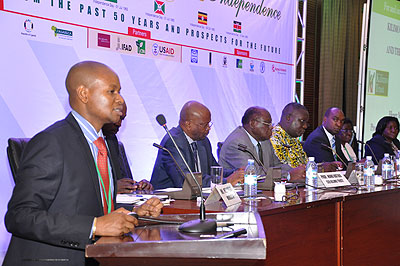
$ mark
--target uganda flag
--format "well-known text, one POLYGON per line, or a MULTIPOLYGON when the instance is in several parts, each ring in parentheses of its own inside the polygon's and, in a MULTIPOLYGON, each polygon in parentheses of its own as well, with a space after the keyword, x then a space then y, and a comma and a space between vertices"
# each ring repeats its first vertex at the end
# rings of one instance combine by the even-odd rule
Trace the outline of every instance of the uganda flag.
POLYGON ((164 15, 165 13, 165 4, 164 2, 155 0, 154 3, 154 11, 157 15, 158 14, 164 15))
POLYGON ((200 24, 207 25, 207 13, 202 12, 198 11, 198 23, 200 24))
POLYGON ((241 33, 241 22, 237 21, 234 21, 233 24, 233 31, 239 33, 241 33))

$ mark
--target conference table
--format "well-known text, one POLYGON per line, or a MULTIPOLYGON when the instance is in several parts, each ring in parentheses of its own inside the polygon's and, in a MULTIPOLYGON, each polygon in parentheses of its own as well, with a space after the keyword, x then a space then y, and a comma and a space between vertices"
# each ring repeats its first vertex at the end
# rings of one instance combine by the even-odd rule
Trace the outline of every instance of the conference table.
MULTIPOLYGON (((347 188, 312 191, 301 188, 288 190, 287 194, 290 199, 285 202, 274 202, 272 190, 261 192, 265 198, 251 203, 243 200, 234 210, 227 208, 221 202, 207 206, 206 211, 210 213, 230 211, 257 211, 262 219, 267 241, 266 249, 267 255, 266 260, 258 261, 256 265, 394 265, 400 265, 400 244, 397 242, 400 238, 400 185, 394 182, 370 189, 352 186, 347 188)), ((194 213, 198 212, 197 202, 193 200, 176 200, 169 206, 164 206, 163 214, 173 214, 194 213)))

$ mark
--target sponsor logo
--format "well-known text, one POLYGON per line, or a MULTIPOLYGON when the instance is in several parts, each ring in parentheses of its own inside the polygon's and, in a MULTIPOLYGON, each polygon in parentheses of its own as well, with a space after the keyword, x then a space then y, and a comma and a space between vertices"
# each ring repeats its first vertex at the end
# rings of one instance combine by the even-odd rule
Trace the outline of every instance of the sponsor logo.
POLYGON ((233 31, 237 33, 241 33, 241 22, 237 21, 233 21, 233 31))
POLYGON ((198 11, 198 23, 200 24, 207 25, 207 13, 202 12, 198 11))
POLYGON ((116 3, 119 1, 117 0, 104 0, 106 1, 116 3))
POLYGON ((59 38, 66 39, 72 39, 73 32, 69 30, 61 29, 58 28, 54 26, 52 26, 51 29, 54 33, 55 38, 56 37, 58 36, 59 38))
POLYGON ((209 52, 209 66, 213 65, 212 64, 212 52, 209 52))
POLYGON ((243 60, 241 59, 236 59, 236 68, 238 68, 242 69, 243 60))
POLYGON ((137 49, 138 47, 137 52, 139 54, 145 54, 145 41, 143 40, 137 40, 136 43, 137 49))
POLYGON ((227 56, 223 56, 223 62, 222 67, 226 68, 227 66, 227 56))
POLYGON ((117 40, 117 45, 116 50, 129 51, 129 52, 132 51, 132 46, 131 44, 121 43, 119 36, 117 40))
POLYGON ((260 72, 263 73, 265 72, 265 63, 266 62, 262 61, 260 63, 260 72))
POLYGON ((272 65, 272 72, 280 74, 286 74, 287 70, 286 69, 277 67, 273 64, 272 65))
POLYGON ((164 15, 165 13, 165 2, 161 1, 154 0, 154 12, 157 14, 164 15))
POLYGON ((252 61, 250 61, 250 69, 248 69, 252 72, 254 72, 254 62, 252 61))
POLYGON ((198 63, 198 50, 196 49, 191 49, 191 63, 198 63))
POLYGON ((25 31, 29 33, 32 32, 33 28, 33 22, 29 19, 28 19, 24 21, 24 25, 25 31))
POLYGON ((151 37, 151 32, 146 30, 136 29, 137 28, 128 27, 128 35, 132 36, 146 39, 150 39, 151 37))
POLYGON ((110 35, 101 33, 98 33, 98 45, 99 47, 110 48, 111 40, 111 39, 110 35))
POLYGON ((159 56, 157 55, 163 56, 174 57, 175 55, 175 51, 173 47, 169 47, 164 45, 160 45, 156 43, 154 43, 152 47, 152 52, 154 56, 159 56))

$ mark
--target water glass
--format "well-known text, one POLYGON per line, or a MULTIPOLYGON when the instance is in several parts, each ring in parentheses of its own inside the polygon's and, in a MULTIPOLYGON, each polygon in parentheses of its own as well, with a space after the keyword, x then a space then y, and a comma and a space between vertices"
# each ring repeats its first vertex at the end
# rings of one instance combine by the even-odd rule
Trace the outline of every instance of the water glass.
POLYGON ((210 170, 211 180, 211 189, 212 189, 217 185, 222 184, 223 176, 223 167, 221 166, 211 166, 211 172, 210 170))

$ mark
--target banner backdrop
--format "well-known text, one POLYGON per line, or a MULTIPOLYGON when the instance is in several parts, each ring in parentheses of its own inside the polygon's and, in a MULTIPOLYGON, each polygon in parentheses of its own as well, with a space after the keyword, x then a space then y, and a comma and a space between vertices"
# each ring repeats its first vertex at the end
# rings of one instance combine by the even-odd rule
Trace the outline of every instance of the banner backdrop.
MULTIPOLYGON (((105 63, 118 73, 122 86, 121 93, 127 102, 128 114, 118 135, 119 139, 124 143, 135 179, 150 178, 157 151, 152 145, 153 141, 159 143, 165 133, 155 120, 156 114, 164 113, 170 128, 177 125, 180 110, 184 103, 190 100, 196 100, 206 105, 211 111, 214 125, 209 136, 215 151, 217 142, 222 141, 238 125, 245 110, 251 106, 258 105, 269 109, 274 122, 278 122, 282 108, 293 99, 295 72, 295 51, 297 12, 297 0, 286 1, 274 0, 173 0, 166 1, 149 0, 0 0, 0 31, 2 38, 0 45, 0 105, 2 130, 0 134, 0 141, 3 152, 0 156, 0 170, 3 174, 3 184, 0 195, 0 216, 3 217, 14 185, 5 153, 8 137, 31 137, 57 120, 63 119, 70 111, 67 94, 64 84, 67 72, 72 65, 83 60, 93 60, 105 63)), ((8 237, 3 226, 0 232, 1 249, 6 250, 8 243, 8 237)))

